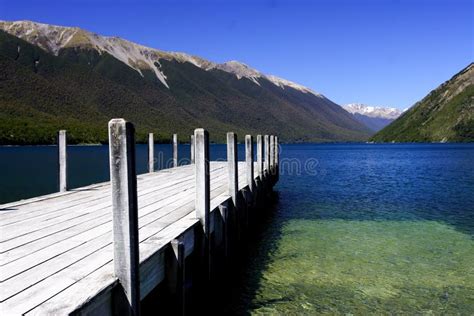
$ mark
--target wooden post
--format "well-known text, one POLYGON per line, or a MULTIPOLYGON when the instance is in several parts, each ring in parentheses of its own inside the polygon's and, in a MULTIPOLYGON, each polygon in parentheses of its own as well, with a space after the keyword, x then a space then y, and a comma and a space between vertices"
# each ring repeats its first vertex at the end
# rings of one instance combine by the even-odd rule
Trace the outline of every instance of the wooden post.
POLYGON ((64 192, 67 191, 67 152, 66 148, 67 144, 66 137, 66 130, 60 130, 58 134, 58 164, 59 172, 58 176, 59 190, 60 192, 64 192))
POLYGON ((227 132, 227 150, 228 172, 228 190, 229 194, 232 198, 235 207, 237 207, 238 180, 238 163, 237 140, 237 135, 232 132, 227 132))
POLYGON ((249 187, 251 193, 254 193, 254 163, 253 142, 253 137, 250 135, 246 135, 245 139, 246 149, 246 165, 247 183, 249 187))
POLYGON ((265 174, 269 174, 270 172, 270 150, 269 135, 265 135, 264 137, 264 141, 265 159, 265 163, 264 161, 265 167, 265 174))
POLYGON ((155 172, 154 171, 154 137, 153 133, 149 133, 148 146, 148 169, 149 173, 155 172))
POLYGON ((221 204, 220 206, 219 204, 219 209, 221 216, 223 220, 223 233, 224 255, 227 259, 228 255, 229 247, 229 211, 227 205, 221 204))
POLYGON ((194 133, 195 147, 195 178, 196 182, 195 189, 195 202, 196 216, 200 221, 202 225, 204 233, 203 244, 202 248, 203 254, 203 265, 207 267, 207 275, 203 276, 203 279, 210 280, 211 275, 210 240, 210 179, 209 156, 209 133, 204 129, 196 129, 194 133))
POLYGON ((120 314, 135 315, 140 315, 139 251, 137 189, 135 162, 135 148, 134 125, 122 119, 112 119, 109 123, 109 142, 110 164, 110 174, 112 193, 113 225, 114 265, 114 272, 118 279, 122 290, 121 292, 125 297, 128 304, 123 305, 118 297, 115 305, 120 305, 120 314))
POLYGON ((173 134, 173 167, 177 167, 178 165, 178 136, 177 134, 173 134))
POLYGON ((195 168, 196 188, 195 205, 197 218, 201 221, 205 234, 208 236, 210 228, 209 216, 210 208, 210 182, 209 159, 209 135, 207 131, 203 129, 196 129, 194 134, 195 144, 195 168))
POLYGON ((186 315, 185 304, 186 306, 185 291, 185 244, 177 239, 171 241, 172 248, 176 259, 177 276, 176 274, 176 291, 177 315, 186 315))
POLYGON ((191 135, 190 140, 190 160, 191 164, 194 164, 195 162, 195 148, 194 135, 191 135))
POLYGON ((269 168, 271 176, 272 175, 274 175, 275 169, 275 163, 274 165, 275 157, 275 140, 274 135, 270 135, 270 168, 269 168))
POLYGON ((279 173, 279 156, 280 152, 279 141, 278 136, 275 136, 275 171, 278 181, 279 173))
POLYGON ((264 154, 263 147, 263 142, 262 135, 257 135, 257 163, 258 173, 261 181, 262 179, 263 181, 264 171, 264 163, 263 152, 264 154))

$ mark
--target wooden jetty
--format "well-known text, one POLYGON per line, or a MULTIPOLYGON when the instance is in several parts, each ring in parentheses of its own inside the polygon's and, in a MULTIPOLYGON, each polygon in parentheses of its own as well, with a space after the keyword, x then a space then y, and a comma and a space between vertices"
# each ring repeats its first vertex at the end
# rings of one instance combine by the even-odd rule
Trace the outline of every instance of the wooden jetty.
POLYGON ((169 292, 179 314, 185 314, 187 296, 193 291, 193 280, 211 280, 221 257, 230 256, 232 244, 241 241, 253 216, 265 202, 278 178, 278 137, 258 134, 255 161, 253 136, 246 135, 246 152, 245 161, 237 161, 237 136, 233 133, 227 133, 227 162, 209 161, 209 134, 203 129, 197 129, 191 139, 191 164, 178 167, 177 152, 177 135, 173 135, 173 168, 154 172, 153 134, 149 138, 149 173, 136 176, 134 126, 120 118, 109 122, 110 173, 111 181, 71 190, 67 190, 65 132, 59 133, 59 182, 60 192, 16 202, 0 205, 0 315, 53 315, 76 314, 99 315, 139 315, 142 301, 159 287, 169 292))

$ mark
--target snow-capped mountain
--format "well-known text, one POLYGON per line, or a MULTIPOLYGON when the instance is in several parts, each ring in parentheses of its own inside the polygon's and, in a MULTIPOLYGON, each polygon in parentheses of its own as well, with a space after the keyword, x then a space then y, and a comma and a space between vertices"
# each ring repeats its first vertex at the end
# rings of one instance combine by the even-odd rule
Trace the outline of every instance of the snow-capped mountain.
POLYGON ((341 106, 347 111, 353 115, 355 119, 367 126, 371 130, 376 132, 388 125, 402 114, 404 111, 400 110, 396 108, 388 107, 372 106, 356 103, 341 106))
POLYGON ((142 70, 148 69, 153 71, 158 79, 168 88, 170 88, 166 75, 161 68, 160 60, 174 60, 180 62, 189 62, 205 70, 218 69, 235 75, 238 79, 247 78, 259 86, 259 79, 264 78, 281 88, 290 87, 305 93, 310 93, 321 98, 323 96, 304 86, 272 75, 266 75, 238 61, 229 61, 221 64, 208 61, 202 58, 179 52, 169 52, 147 47, 116 37, 103 36, 74 27, 57 26, 29 21, 0 21, 0 29, 41 48, 50 53, 57 55, 61 49, 71 47, 91 48, 97 50, 100 54, 107 53, 113 56, 135 70, 143 77, 142 70))
POLYGON ((359 114, 364 115, 369 117, 389 119, 393 120, 399 117, 403 112, 403 111, 396 108, 390 107, 371 106, 358 103, 353 103, 351 104, 347 104, 342 106, 345 110, 353 114, 359 114))

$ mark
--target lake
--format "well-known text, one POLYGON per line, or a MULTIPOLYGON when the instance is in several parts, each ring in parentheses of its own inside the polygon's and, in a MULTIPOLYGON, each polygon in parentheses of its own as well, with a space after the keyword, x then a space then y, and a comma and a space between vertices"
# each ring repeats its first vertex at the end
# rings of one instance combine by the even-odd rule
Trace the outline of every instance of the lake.
MULTIPOLYGON (((250 247, 250 259, 242 269, 241 282, 232 299, 224 308, 226 312, 236 314, 431 314, 474 315, 474 144, 306 144, 308 145, 282 145, 280 181, 275 188, 278 198, 257 242, 250 247)), ((0 147, 0 165, 2 177, 0 192, 0 203, 56 191, 56 147, 40 146, 36 147, 0 147)), ((72 146, 68 148, 70 182, 72 187, 108 180, 108 159, 107 146, 72 146)), ((154 153, 161 152, 157 165, 164 167, 171 157, 171 145, 157 145, 154 153)), ((145 172, 147 151, 145 145, 137 145, 137 166, 139 174, 145 172)), ((211 145, 211 159, 225 158, 225 145, 211 145)), ((180 145, 180 156, 189 157, 189 145, 180 145)), ((243 159, 243 147, 239 146, 240 158, 243 159)))

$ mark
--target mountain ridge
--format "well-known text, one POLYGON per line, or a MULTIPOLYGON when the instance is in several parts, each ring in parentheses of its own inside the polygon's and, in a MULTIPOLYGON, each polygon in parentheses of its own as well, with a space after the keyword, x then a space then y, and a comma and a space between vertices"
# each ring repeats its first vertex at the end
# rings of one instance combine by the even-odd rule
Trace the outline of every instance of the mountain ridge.
POLYGON ((158 79, 167 87, 166 76, 155 67, 154 62, 159 63, 159 59, 172 59, 181 62, 189 62, 207 71, 217 69, 235 74, 238 79, 247 78, 259 85, 257 78, 265 78, 281 88, 285 86, 291 87, 301 91, 323 97, 320 93, 315 92, 311 89, 291 81, 272 75, 266 75, 244 63, 234 60, 228 61, 220 64, 209 61, 200 57, 181 52, 172 52, 149 47, 115 36, 104 36, 76 27, 59 26, 35 22, 27 20, 19 21, 0 21, 0 29, 8 33, 25 40, 57 56, 61 49, 69 47, 86 47, 96 49, 101 53, 106 52, 133 68, 143 76, 142 71, 145 67, 154 71, 158 79))
POLYGON ((231 130, 242 136, 246 134, 271 133, 278 134, 283 142, 362 141, 369 137, 370 131, 334 102, 310 89, 283 79, 264 75, 241 63, 229 62, 222 67, 195 56, 182 53, 165 54, 128 44, 117 38, 104 44, 105 50, 101 51, 89 45, 89 37, 76 39, 72 42, 70 37, 79 33, 54 27, 49 28, 30 22, 10 22, 9 32, 3 31, 6 22, 0 24, 0 111, 0 118, 4 124, 0 125, 0 144, 47 144, 55 142, 55 136, 58 129, 68 129, 68 140, 72 143, 92 143, 107 142, 107 121, 113 117, 123 117, 137 125, 137 141, 146 141, 146 134, 152 131, 159 142, 167 142, 173 133, 189 136, 197 126, 209 129, 212 141, 220 142, 225 140, 225 133, 231 130), (116 57, 108 52, 130 54, 131 58, 124 62, 125 55, 116 57), (41 32, 28 28, 30 26, 40 27, 41 32), (43 34, 55 33, 50 39, 43 34), (150 59, 147 64, 141 57, 150 59))

